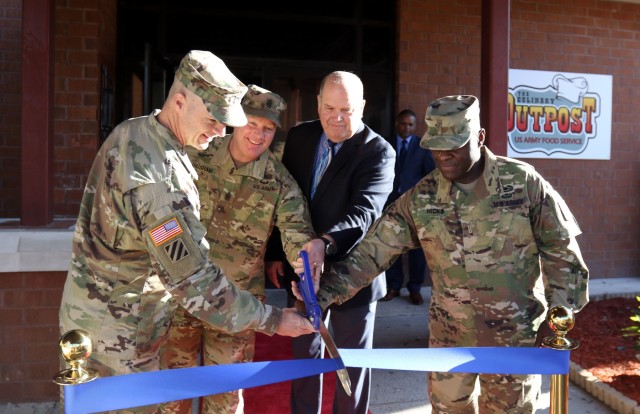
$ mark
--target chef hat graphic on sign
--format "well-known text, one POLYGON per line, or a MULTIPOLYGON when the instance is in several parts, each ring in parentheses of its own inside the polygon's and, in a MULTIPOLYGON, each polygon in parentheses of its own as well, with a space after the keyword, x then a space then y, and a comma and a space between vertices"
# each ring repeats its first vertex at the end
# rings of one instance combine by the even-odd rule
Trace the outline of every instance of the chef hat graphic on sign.
POLYGON ((553 88, 557 90, 556 98, 561 98, 573 103, 578 103, 580 99, 587 93, 589 85, 585 77, 568 78, 563 75, 559 74, 553 77, 552 84, 553 88))

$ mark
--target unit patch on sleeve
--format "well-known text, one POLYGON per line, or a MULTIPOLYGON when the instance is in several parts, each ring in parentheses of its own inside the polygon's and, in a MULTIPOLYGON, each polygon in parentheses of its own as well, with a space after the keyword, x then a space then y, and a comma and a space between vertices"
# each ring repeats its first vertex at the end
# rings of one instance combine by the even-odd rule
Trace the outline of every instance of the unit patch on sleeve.
POLYGON ((172 238, 183 233, 181 226, 177 222, 176 218, 173 218, 168 221, 164 223, 150 231, 150 236, 155 245, 158 246, 163 243, 172 238))
MULTIPOLYGON (((150 254, 157 259, 159 266, 163 269, 166 276, 170 279, 169 283, 180 283, 190 276, 201 270, 206 266, 208 261, 204 245, 200 246, 200 238, 195 239, 191 230, 190 221, 195 226, 200 226, 199 218, 191 213, 189 209, 183 211, 173 211, 170 216, 165 215, 153 222, 142 232, 150 254), (185 213, 187 215, 189 222, 185 218, 185 213)), ((149 218, 155 218, 155 214, 151 214, 149 218)), ((204 236, 204 231, 197 230, 204 236)))
POLYGON ((178 239, 164 246, 164 249, 172 262, 175 263, 189 256, 189 252, 181 239, 178 239))

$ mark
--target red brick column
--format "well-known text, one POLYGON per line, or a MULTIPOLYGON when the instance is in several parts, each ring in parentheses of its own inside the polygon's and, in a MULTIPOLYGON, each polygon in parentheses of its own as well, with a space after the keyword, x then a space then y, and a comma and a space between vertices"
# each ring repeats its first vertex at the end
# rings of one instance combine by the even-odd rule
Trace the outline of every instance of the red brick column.
POLYGON ((22 25, 22 10, 20 1, 2 1, 0 5, 0 36, 2 46, 0 53, 0 170, 0 218, 16 218, 20 216, 20 143, 21 121, 21 59, 22 37, 21 31, 22 25))
POLYGON ((52 65, 53 55, 53 12, 54 8, 52 0, 23 0, 22 73, 22 124, 21 147, 21 224, 29 226, 40 226, 49 224, 53 220, 52 201, 53 132, 53 69, 52 65))

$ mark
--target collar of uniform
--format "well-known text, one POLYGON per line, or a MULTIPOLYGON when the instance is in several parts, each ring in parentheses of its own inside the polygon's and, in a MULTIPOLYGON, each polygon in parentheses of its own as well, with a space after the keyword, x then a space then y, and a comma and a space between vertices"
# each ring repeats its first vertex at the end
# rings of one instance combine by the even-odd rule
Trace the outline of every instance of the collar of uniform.
POLYGON ((498 166, 497 158, 486 146, 482 146, 481 150, 485 160, 483 175, 484 180, 487 190, 491 196, 498 195, 502 190, 502 186, 498 166))
POLYGON ((434 175, 434 179, 436 180, 437 184, 437 188, 436 199, 438 203, 449 203, 451 200, 451 192, 453 184, 452 182, 444 178, 444 177, 438 169, 434 175))
POLYGON ((184 153, 185 151, 177 138, 169 129, 165 127, 158 121, 157 117, 161 110, 156 108, 148 118, 150 124, 156 131, 158 136, 162 137, 173 148, 180 153, 184 153))
POLYGON ((214 166, 222 167, 229 163, 233 163, 229 151, 229 143, 233 134, 228 134, 221 138, 214 138, 205 151, 211 153, 212 155, 210 162, 214 166))
POLYGON ((253 161, 243 165, 236 170, 236 174, 249 177, 260 180, 264 178, 267 165, 269 157, 269 150, 265 150, 257 159, 253 161))
POLYGON ((162 111, 159 109, 155 109, 148 118, 148 121, 150 125, 156 132, 159 137, 165 141, 172 148, 173 148, 180 159, 195 181, 197 178, 197 174, 191 163, 185 150, 175 135, 167 128, 158 122, 157 115, 162 111))
MULTIPOLYGON (((491 196, 498 195, 501 191, 502 187, 498 169, 497 157, 484 145, 481 149, 484 159, 483 179, 487 190, 491 196)), ((437 194, 436 196, 439 202, 447 203, 451 201, 451 198, 453 183, 443 177, 439 171, 433 176, 437 181, 437 194)))

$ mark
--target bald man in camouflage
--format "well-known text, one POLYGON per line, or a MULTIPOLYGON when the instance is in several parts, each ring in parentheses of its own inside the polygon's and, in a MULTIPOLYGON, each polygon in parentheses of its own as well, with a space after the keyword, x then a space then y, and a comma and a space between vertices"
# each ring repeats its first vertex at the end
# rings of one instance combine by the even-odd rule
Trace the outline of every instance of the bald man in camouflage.
MULTIPOLYGON (((211 247, 209 254, 212 261, 218 265, 237 287, 248 291, 261 301, 265 301, 265 252, 268 240, 276 224, 281 231, 283 248, 289 261, 297 260, 300 249, 306 249, 312 262, 323 263, 325 244, 315 234, 305 199, 296 182, 284 166, 269 149, 277 128, 282 127, 282 117, 287 105, 281 96, 255 85, 250 85, 242 101, 242 106, 248 120, 247 125, 233 129, 233 133, 211 143, 206 150, 192 154, 191 159, 198 174, 197 184, 201 203, 201 220, 207 231, 206 238, 211 247)), ((184 307, 179 307, 173 319, 168 342, 163 353, 163 367, 174 368, 197 366, 199 350, 204 343, 203 358, 205 365, 217 365, 252 361, 255 353, 255 330, 249 330, 231 334, 193 316, 184 307)), ((202 413, 243 413, 242 389, 205 397, 202 413)), ((162 412, 191 414, 191 400, 183 400, 163 405, 162 412)))
MULTIPOLYGON (((429 311, 430 347, 532 347, 548 332, 543 323, 547 309, 561 304, 578 312, 588 301, 588 272, 576 241, 580 229, 561 196, 529 164, 495 155, 484 146, 485 130, 480 127, 478 98, 466 95, 440 98, 431 103, 425 114, 427 129, 420 146, 432 150, 437 168, 391 205, 347 259, 334 265, 332 272, 321 279, 318 301, 323 308, 346 300, 388 267, 398 256, 416 248, 423 249, 433 277, 432 297, 429 311)), ((534 413, 541 382, 540 375, 494 375, 430 373, 428 382, 433 413, 534 413)), ((296 271, 300 272, 300 262, 296 262, 296 271)))
MULTIPOLYGON (((271 335, 276 333, 294 336, 315 331, 308 320, 292 309, 282 310, 263 304, 250 293, 237 288, 208 257, 209 245, 204 236, 207 229, 200 223, 200 200, 195 184, 196 173, 186 153, 187 146, 205 149, 213 137, 224 135, 225 125, 240 127, 248 122, 240 103, 247 89, 228 69, 221 60, 209 52, 193 50, 182 59, 163 107, 147 116, 127 120, 115 128, 100 149, 88 177, 73 238, 72 259, 64 289, 59 315, 61 332, 76 329, 86 329, 94 343, 89 365, 105 376, 159 370, 159 350, 167 337, 170 320, 178 303, 195 316, 226 332, 238 332, 250 329, 271 335)), ((138 412, 156 412, 156 407, 151 406, 132 410, 138 412)))

